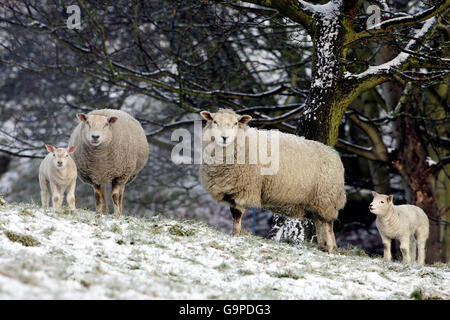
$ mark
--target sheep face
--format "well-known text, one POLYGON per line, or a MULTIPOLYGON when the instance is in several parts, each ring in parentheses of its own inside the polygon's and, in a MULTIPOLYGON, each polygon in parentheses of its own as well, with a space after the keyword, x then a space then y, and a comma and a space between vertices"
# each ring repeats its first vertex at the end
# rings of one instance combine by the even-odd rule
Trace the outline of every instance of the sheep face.
POLYGON ((69 159, 69 155, 75 151, 76 147, 77 146, 72 146, 69 148, 56 148, 50 145, 45 144, 46 148, 53 156, 51 161, 52 161, 53 166, 59 170, 64 169, 66 166, 69 159))
POLYGON ((369 208, 370 212, 375 214, 379 216, 383 216, 389 213, 390 210, 393 206, 393 195, 389 195, 378 194, 377 192, 373 191, 372 192, 374 198, 372 202, 369 206, 369 208))
POLYGON ((204 129, 211 130, 210 135, 214 137, 214 140, 217 145, 221 147, 225 147, 233 143, 240 129, 250 121, 252 117, 248 115, 239 115, 230 110, 225 110, 221 109, 216 113, 212 113, 205 111, 200 112, 201 116, 208 121, 208 126, 204 129))
POLYGON ((112 125, 116 122, 118 118, 113 116, 109 117, 101 115, 96 115, 76 114, 79 120, 84 123, 82 130, 83 139, 88 142, 91 146, 96 147, 102 145, 107 145, 112 139, 112 125))

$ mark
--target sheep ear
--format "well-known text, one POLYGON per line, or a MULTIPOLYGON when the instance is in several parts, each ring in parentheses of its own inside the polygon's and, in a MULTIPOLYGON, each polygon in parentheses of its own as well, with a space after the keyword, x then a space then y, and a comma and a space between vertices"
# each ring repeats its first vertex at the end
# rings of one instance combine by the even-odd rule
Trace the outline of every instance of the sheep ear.
POLYGON ((393 195, 389 195, 387 199, 387 202, 390 203, 391 203, 393 199, 393 195))
POLYGON ((48 152, 53 153, 55 152, 53 151, 55 151, 53 146, 48 144, 45 144, 45 146, 48 152))
POLYGON ((73 146, 71 146, 68 150, 68 152, 69 154, 74 152, 76 150, 77 146, 75 145, 73 146))
POLYGON ((87 121, 87 117, 86 114, 80 113, 79 113, 76 115, 78 119, 82 122, 86 122, 87 121))
POLYGON ((118 119, 117 117, 113 116, 109 117, 108 118, 108 123, 111 124, 115 123, 118 119))
POLYGON ((238 121, 240 122, 238 123, 244 124, 248 123, 252 118, 250 115, 244 115, 240 117, 238 121))
POLYGON ((372 191, 372 192, 373 197, 377 197, 375 196, 379 195, 376 191, 372 191))
POLYGON ((212 121, 213 120, 213 116, 216 114, 213 114, 207 111, 201 111, 200 114, 204 119, 208 121, 212 121))

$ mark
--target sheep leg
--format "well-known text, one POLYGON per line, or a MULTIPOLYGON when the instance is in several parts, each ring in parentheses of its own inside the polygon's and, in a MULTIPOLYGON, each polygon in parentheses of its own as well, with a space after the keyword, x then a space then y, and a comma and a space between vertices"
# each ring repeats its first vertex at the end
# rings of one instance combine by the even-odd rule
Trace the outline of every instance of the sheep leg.
POLYGON ((50 192, 48 186, 48 182, 42 174, 39 174, 39 180, 41 191, 41 201, 42 207, 47 209, 49 206, 50 196, 50 192))
POLYGON ((410 239, 409 234, 408 236, 402 237, 400 240, 400 249, 403 257, 403 261, 404 263, 408 263, 411 261, 410 256, 409 248, 410 246, 410 239))
POLYGON ((413 234, 412 236, 411 234, 410 238, 410 242, 409 249, 410 259, 412 262, 416 261, 416 253, 417 249, 416 240, 413 234))
POLYGON ((242 217, 244 213, 245 209, 230 207, 230 209, 233 219, 233 228, 232 235, 239 235, 241 230, 241 223, 242 217))
POLYGON ((120 199, 120 195, 122 187, 122 185, 121 184, 114 180, 113 179, 112 186, 111 195, 114 207, 114 213, 116 216, 120 216, 122 212, 121 213, 120 199))
POLYGON ((391 253, 391 244, 392 240, 389 238, 380 233, 382 240, 384 250, 384 254, 383 256, 386 261, 390 261, 392 260, 391 253))
POLYGON ((418 264, 419 264, 423 265, 425 262, 425 251, 427 236, 428 238, 427 232, 425 232, 423 233, 418 231, 417 233, 416 231, 416 239, 418 252, 417 259, 418 264))
POLYGON ((317 214, 313 214, 313 220, 315 225, 318 245, 321 250, 326 252, 331 253, 336 246, 334 235, 332 228, 333 222, 331 221, 325 221, 322 217, 317 214))
POLYGON ((337 248, 336 240, 335 237, 333 229, 333 226, 334 222, 332 221, 326 221, 326 227, 328 239, 327 243, 328 242, 330 247, 330 251, 328 252, 331 252, 337 248))
POLYGON ((123 210, 123 196, 125 188, 125 184, 122 184, 120 189, 119 192, 119 196, 120 194, 119 201, 120 211, 122 214, 123 210))
POLYGON ((70 209, 74 210, 76 209, 75 204, 75 194, 76 180, 75 180, 69 185, 68 189, 66 199, 67 197, 67 202, 70 209))
POLYGON ((104 207, 106 206, 105 202, 106 198, 105 200, 104 190, 105 192, 104 186, 94 184, 94 185, 91 186, 93 187, 96 201, 96 213, 99 214, 103 212, 104 213, 107 213, 107 209, 106 208, 106 212, 105 212, 104 207))
POLYGON ((108 204, 106 196, 107 192, 106 191, 106 184, 102 185, 101 186, 102 204, 102 211, 104 214, 108 214, 109 212, 108 208, 108 204))
POLYGON ((52 198, 53 206, 55 209, 59 209, 61 206, 62 201, 62 197, 60 189, 57 185, 51 182, 50 181, 50 185, 52 192, 52 198))

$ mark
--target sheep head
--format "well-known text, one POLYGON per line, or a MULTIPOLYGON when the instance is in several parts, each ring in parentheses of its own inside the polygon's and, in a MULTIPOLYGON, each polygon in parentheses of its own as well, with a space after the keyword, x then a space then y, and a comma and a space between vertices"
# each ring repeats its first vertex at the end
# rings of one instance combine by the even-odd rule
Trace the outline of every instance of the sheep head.
POLYGON ((201 116, 208 121, 208 125, 204 129, 211 130, 211 134, 214 138, 215 143, 220 146, 225 147, 233 143, 240 129, 243 129, 252 118, 250 115, 238 115, 233 111, 229 109, 219 109, 218 113, 212 113, 205 111, 200 112, 201 116))
POLYGON ((51 145, 47 144, 45 145, 47 150, 47 151, 53 155, 52 160, 52 164, 58 169, 64 169, 66 166, 69 159, 69 155, 75 151, 76 147, 77 146, 72 146, 69 148, 56 148, 51 145))
POLYGON ((372 190, 373 200, 369 206, 369 211, 377 215, 382 216, 386 215, 389 212, 393 205, 393 195, 389 195, 378 194, 377 192, 373 191, 372 190))
POLYGON ((77 118, 83 123, 82 132, 83 139, 93 147, 97 147, 101 145, 105 145, 109 144, 112 139, 112 125, 116 122, 118 118, 113 116, 94 115, 78 113, 77 118))

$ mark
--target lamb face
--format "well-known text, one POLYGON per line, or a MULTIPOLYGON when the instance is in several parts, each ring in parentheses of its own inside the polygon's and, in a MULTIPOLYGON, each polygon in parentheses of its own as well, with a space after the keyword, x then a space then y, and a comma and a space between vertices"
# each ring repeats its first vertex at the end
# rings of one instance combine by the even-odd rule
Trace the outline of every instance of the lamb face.
POLYGON ((106 145, 110 143, 112 139, 112 131, 111 127, 117 119, 117 117, 111 116, 109 117, 101 115, 95 115, 77 114, 78 119, 82 122, 84 122, 82 129, 82 134, 84 141, 94 147, 97 147, 101 145, 106 145))
POLYGON ((54 148, 53 146, 46 144, 46 148, 49 152, 53 154, 52 161, 51 159, 52 164, 56 169, 61 170, 65 168, 69 159, 69 155, 75 151, 76 147, 77 146, 72 146, 68 149, 64 148, 54 148))
POLYGON ((393 205, 392 201, 393 197, 392 195, 387 196, 387 195, 378 194, 377 192, 373 191, 372 193, 374 198, 369 207, 370 212, 378 216, 383 216, 387 214, 392 209, 393 205))
POLYGON ((239 130, 242 130, 242 126, 247 124, 251 119, 252 117, 248 115, 241 116, 233 112, 223 109, 216 113, 211 113, 207 111, 203 111, 200 113, 204 119, 208 121, 208 124, 205 128, 206 132, 204 134, 210 137, 214 137, 214 142, 220 147, 224 147, 228 146, 233 143, 235 139, 238 134, 239 130))

